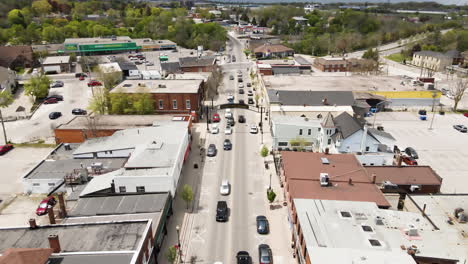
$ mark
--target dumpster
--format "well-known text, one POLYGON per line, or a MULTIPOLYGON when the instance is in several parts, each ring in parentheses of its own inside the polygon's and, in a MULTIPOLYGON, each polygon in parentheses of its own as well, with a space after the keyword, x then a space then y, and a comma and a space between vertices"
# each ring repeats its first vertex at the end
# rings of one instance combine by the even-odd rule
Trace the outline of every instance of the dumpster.
POLYGON ((426 121, 427 120, 427 116, 425 115, 420 115, 419 117, 421 121, 426 121))

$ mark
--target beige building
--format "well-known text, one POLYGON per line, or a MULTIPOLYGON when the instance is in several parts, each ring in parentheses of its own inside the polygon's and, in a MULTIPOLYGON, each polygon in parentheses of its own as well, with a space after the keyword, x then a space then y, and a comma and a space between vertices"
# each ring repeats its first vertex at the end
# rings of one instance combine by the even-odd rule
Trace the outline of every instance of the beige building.
POLYGON ((454 56, 450 52, 444 53, 437 52, 431 51, 421 51, 413 53, 413 57, 412 64, 415 66, 420 67, 434 71, 444 71, 447 66, 451 66, 455 60, 454 56))

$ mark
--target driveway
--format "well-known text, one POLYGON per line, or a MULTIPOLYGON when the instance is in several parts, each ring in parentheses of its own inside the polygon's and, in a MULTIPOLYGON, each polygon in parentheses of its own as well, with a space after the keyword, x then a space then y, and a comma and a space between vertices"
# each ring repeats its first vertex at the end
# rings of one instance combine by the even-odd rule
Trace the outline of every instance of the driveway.
MULTIPOLYGON (((417 113, 405 112, 383 112, 377 114, 376 121, 376 126, 380 125, 384 126, 385 131, 389 132, 397 141, 397 145, 401 149, 411 146, 418 152, 419 156, 418 164, 423 165, 429 165, 443 178, 443 182, 441 192, 446 193, 468 193, 468 155, 468 133, 461 133, 454 129, 453 125, 460 124, 468 126, 468 119, 460 114, 453 114, 449 113, 445 115, 436 114, 434 119, 432 131, 429 129, 432 116, 431 112, 428 116, 428 121, 419 121, 417 113)), ((368 121, 372 122, 372 118, 368 121)))

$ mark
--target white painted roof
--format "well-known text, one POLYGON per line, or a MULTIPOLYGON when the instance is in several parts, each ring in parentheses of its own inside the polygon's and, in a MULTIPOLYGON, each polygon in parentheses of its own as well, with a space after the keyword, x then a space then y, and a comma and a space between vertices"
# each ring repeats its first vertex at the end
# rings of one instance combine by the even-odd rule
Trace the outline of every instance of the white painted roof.
POLYGON ((45 65, 55 64, 70 63, 70 56, 51 56, 53 57, 48 57, 44 60, 42 64, 45 65))
POLYGON ((138 93, 142 90, 146 90, 150 93, 198 93, 203 80, 199 79, 195 80, 173 80, 167 79, 165 80, 126 80, 121 83, 114 88, 110 93, 117 93, 121 92, 128 93, 138 93))
POLYGON ((104 73, 120 72, 122 71, 118 63, 117 62, 113 62, 111 63, 99 64, 99 66, 100 70, 104 73))

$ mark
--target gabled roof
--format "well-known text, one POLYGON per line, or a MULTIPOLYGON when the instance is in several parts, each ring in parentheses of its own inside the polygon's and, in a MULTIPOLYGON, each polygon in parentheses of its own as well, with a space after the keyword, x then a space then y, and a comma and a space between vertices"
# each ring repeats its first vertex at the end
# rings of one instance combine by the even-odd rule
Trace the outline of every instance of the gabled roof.
POLYGON ((329 111, 323 120, 321 124, 323 125, 321 126, 327 128, 331 128, 335 127, 335 124, 334 123, 332 114, 329 111))
POLYGON ((336 133, 340 133, 342 139, 345 139, 362 129, 361 125, 356 119, 346 112, 344 112, 333 119, 336 127, 338 128, 338 132, 336 133))
POLYGON ((51 248, 10 248, 4 251, 0 257, 0 263, 3 264, 46 264, 49 258, 53 251, 51 248))
POLYGON ((274 53, 283 52, 294 51, 294 50, 290 48, 280 44, 272 44, 266 43, 254 49, 254 53, 274 53))
POLYGON ((181 72, 181 70, 179 62, 162 62, 161 65, 161 70, 166 72, 167 73, 176 73, 181 72))
POLYGON ((216 59, 215 56, 203 56, 201 57, 185 57, 179 58, 180 67, 195 67, 210 66, 214 64, 216 59))
POLYGON ((24 57, 27 62, 32 63, 33 61, 33 52, 31 46, 0 46, 0 66, 9 67, 10 67, 11 63, 15 60, 20 56, 24 57))
POLYGON ((368 128, 368 133, 375 137, 383 137, 392 140, 396 140, 391 134, 383 131, 378 130, 374 128, 368 128))

